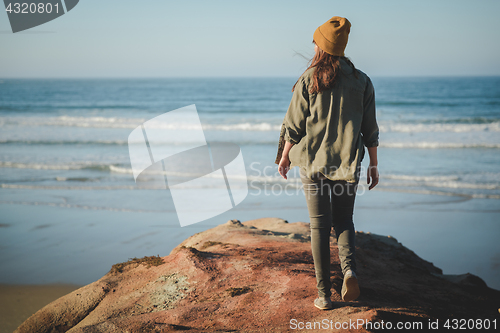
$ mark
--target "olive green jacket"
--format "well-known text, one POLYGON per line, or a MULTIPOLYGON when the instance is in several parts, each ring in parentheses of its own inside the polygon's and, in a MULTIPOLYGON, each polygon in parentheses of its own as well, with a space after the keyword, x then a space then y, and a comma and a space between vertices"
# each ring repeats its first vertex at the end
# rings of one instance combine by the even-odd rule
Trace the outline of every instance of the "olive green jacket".
POLYGON ((357 69, 357 76, 348 64, 341 58, 340 63, 340 71, 334 88, 315 94, 309 92, 314 68, 307 70, 299 79, 296 85, 291 102, 282 124, 276 164, 279 164, 285 140, 293 144, 289 154, 291 168, 298 166, 303 169, 309 178, 318 171, 331 180, 344 180, 350 182, 359 182, 359 171, 364 154, 364 147, 378 147, 379 130, 376 119, 374 89, 371 81, 367 75, 357 69))

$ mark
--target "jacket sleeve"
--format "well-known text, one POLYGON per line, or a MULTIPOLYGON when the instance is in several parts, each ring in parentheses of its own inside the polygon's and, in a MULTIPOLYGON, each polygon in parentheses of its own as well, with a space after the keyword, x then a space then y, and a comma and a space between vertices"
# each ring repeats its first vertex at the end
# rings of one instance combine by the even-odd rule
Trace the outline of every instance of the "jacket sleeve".
POLYGON ((275 160, 275 164, 279 164, 282 157, 282 153, 284 149, 285 142, 285 133, 286 131, 284 123, 281 126, 280 136, 279 138, 277 155, 275 160))
POLYGON ((363 118, 361 126, 361 132, 363 139, 364 145, 367 147, 377 147, 379 144, 379 128, 376 119, 375 96, 374 88, 372 83, 370 79, 368 78, 367 84, 365 89, 363 105, 364 107, 363 114, 363 118))
POLYGON ((309 106, 309 94, 307 86, 302 76, 297 83, 287 112, 284 121, 285 134, 284 136, 285 140, 293 144, 297 144, 305 134, 306 120, 310 113, 309 106))

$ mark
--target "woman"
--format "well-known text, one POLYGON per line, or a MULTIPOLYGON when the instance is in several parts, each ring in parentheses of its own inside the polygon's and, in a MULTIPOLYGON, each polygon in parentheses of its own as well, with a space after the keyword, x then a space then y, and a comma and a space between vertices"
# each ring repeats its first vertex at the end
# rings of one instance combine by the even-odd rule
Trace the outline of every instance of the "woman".
POLYGON ((352 216, 356 191, 359 180, 361 165, 366 145, 369 153, 370 162, 367 174, 367 180, 370 190, 378 184, 377 151, 379 133, 375 112, 374 88, 368 76, 355 68, 353 64, 343 55, 351 25, 347 18, 333 17, 314 32, 315 54, 310 65, 293 87, 293 96, 282 126, 277 159, 280 174, 287 180, 287 172, 295 166, 300 167, 300 173, 310 217, 311 241, 319 297, 313 303, 319 309, 331 309, 330 252, 330 232, 333 225, 336 235, 342 272, 344 276, 341 296, 344 301, 356 300, 360 293, 356 275, 355 246, 355 234, 352 216))

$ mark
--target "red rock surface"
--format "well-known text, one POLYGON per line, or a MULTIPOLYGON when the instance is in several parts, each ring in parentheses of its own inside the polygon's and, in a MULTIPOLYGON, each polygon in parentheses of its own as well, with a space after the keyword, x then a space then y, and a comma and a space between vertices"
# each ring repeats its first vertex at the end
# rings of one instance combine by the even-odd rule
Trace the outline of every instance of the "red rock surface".
POLYGON ((498 319, 500 292, 487 287, 482 280, 469 274, 461 276, 442 276, 441 270, 420 258, 393 238, 361 233, 356 233, 358 269, 361 296, 356 302, 342 303, 339 293, 342 281, 335 240, 332 236, 333 310, 321 311, 312 306, 317 294, 314 269, 310 246, 309 227, 307 223, 290 223, 274 217, 242 222, 232 221, 188 238, 163 259, 163 265, 148 267, 143 264, 129 264, 121 272, 111 271, 99 280, 81 288, 53 302, 40 310, 23 323, 15 332, 165 332, 177 330, 187 332, 273 332, 296 331, 303 327, 305 331, 319 331, 320 326, 327 331, 362 332, 389 322, 394 326, 399 322, 421 322, 425 329, 430 321, 440 320, 441 326, 447 318, 465 318, 498 319))

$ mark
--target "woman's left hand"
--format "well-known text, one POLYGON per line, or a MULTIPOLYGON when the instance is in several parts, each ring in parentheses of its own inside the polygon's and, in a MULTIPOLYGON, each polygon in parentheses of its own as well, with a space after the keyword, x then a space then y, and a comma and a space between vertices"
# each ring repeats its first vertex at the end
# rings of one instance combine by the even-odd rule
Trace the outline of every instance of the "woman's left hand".
POLYGON ((288 157, 288 155, 283 155, 280 161, 278 168, 278 170, 281 176, 285 179, 287 179, 287 174, 290 168, 290 161, 288 157))
POLYGON ((369 165, 367 172, 367 184, 369 184, 369 190, 373 189, 378 183, 379 181, 379 175, 377 165, 369 165), (370 183, 371 180, 371 185, 370 183))

